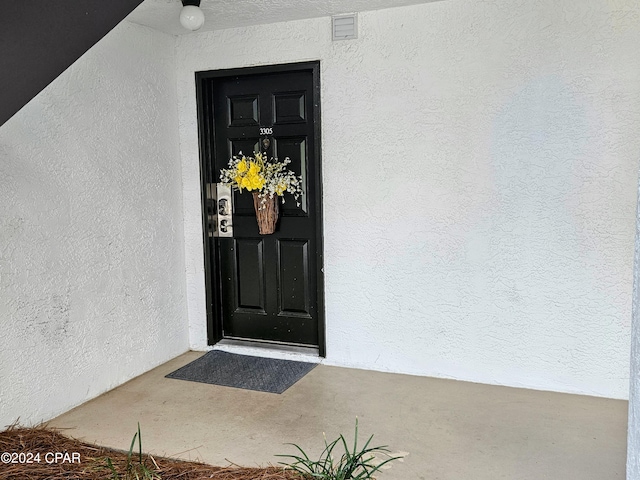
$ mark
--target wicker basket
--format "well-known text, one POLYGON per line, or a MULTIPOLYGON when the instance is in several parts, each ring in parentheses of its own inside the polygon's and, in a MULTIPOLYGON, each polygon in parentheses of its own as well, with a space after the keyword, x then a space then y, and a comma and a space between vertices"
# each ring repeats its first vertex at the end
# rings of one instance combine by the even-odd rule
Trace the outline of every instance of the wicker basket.
POLYGON ((252 192, 255 211, 260 234, 265 235, 274 233, 279 214, 278 197, 275 195, 271 198, 267 195, 264 202, 262 202, 263 199, 258 192, 252 192))

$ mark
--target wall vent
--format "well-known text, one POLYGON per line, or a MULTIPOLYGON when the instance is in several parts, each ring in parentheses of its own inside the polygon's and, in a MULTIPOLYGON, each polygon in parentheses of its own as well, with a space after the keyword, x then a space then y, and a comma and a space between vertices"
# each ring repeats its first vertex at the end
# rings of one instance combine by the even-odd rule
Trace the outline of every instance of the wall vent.
POLYGON ((357 14, 350 14, 348 15, 332 16, 332 41, 340 40, 357 39, 357 14))

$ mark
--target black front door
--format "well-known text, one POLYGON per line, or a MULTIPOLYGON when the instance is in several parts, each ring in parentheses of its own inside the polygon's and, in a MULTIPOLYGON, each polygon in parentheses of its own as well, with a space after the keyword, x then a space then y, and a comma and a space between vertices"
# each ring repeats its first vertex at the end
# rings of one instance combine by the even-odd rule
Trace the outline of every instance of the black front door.
MULTIPOLYGON (((303 178, 303 194, 298 205, 290 194, 285 193, 284 203, 280 203, 280 217, 275 233, 270 235, 259 235, 252 196, 249 192, 233 193, 233 238, 217 238, 205 234, 207 270, 210 344, 224 338, 253 340, 319 347, 322 355, 324 351, 322 299, 321 210, 319 150, 319 103, 318 64, 314 63, 228 71, 206 72, 198 74, 202 161, 204 185, 219 182, 220 169, 226 167, 231 156, 240 154, 251 155, 258 151, 279 159, 291 158, 289 167, 303 178)), ((209 222, 205 221, 206 228, 211 229, 209 222)))

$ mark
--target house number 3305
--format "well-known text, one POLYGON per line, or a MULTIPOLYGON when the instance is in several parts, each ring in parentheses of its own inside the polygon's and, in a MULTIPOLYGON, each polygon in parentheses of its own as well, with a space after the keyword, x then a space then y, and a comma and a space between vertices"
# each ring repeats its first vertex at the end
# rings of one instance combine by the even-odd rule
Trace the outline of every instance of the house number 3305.
POLYGON ((272 135, 273 133, 273 128, 271 127, 260 127, 260 135, 272 135))

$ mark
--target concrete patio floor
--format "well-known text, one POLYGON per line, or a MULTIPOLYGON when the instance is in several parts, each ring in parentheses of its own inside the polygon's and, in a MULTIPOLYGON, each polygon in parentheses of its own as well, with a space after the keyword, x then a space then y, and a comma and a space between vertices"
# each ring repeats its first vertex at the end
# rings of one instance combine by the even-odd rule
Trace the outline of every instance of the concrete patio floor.
POLYGON ((331 441, 341 433, 352 440, 356 415, 360 424, 361 440, 375 433, 373 445, 386 444, 395 453, 407 456, 377 476, 381 480, 485 480, 510 479, 598 480, 621 479, 625 477, 627 402, 623 401, 350 369, 320 365, 281 395, 257 392, 163 378, 167 374, 199 357, 202 352, 189 352, 51 421, 50 426, 68 429, 65 433, 78 439, 121 449, 127 449, 140 421, 144 450, 149 453, 202 461, 216 465, 226 465, 230 462, 246 466, 277 464, 276 454, 295 453, 287 442, 296 443, 315 455, 323 448, 323 431, 331 441))

